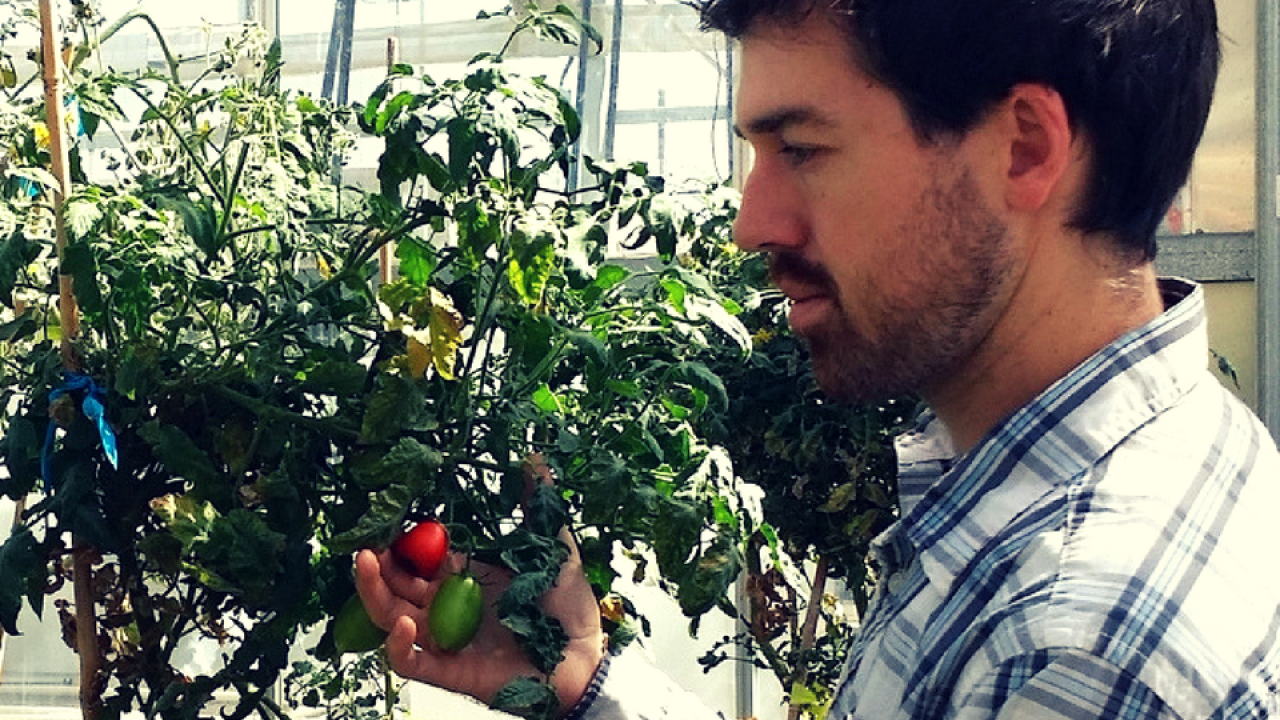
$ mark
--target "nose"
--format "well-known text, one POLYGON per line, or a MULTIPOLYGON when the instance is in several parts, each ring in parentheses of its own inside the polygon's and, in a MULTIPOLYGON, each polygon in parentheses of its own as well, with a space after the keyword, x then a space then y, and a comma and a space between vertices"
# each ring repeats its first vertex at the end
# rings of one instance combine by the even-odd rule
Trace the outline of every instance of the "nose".
POLYGON ((773 252, 796 249, 805 242, 805 231, 801 216, 802 205, 797 190, 771 162, 758 156, 745 182, 740 208, 733 229, 735 243, 743 250, 757 252, 773 252))

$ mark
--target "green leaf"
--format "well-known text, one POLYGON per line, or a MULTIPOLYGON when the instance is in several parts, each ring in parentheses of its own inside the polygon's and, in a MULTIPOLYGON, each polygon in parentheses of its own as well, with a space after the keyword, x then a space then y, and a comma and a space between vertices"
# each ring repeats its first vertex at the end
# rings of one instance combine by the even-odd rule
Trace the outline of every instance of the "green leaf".
POLYGON ((688 295, 687 287, 679 280, 669 277, 665 277, 660 282, 661 287, 666 291, 668 302, 682 315, 688 314, 685 304, 685 300, 688 295))
POLYGON ((182 221, 185 231, 199 249, 208 257, 214 256, 220 249, 220 240, 217 236, 218 220, 211 198, 202 198, 196 203, 184 196, 163 196, 156 201, 162 208, 178 214, 182 221))
POLYGON ((552 391, 548 385, 544 383, 534 391, 531 398, 535 406, 540 410, 546 413, 553 414, 559 414, 564 412, 564 407, 558 395, 552 391))
POLYGON ((448 166, 450 174, 457 185, 466 186, 469 180, 473 162, 477 162, 477 147, 479 143, 473 122, 467 118, 457 117, 449 121, 446 126, 449 143, 449 159, 448 166))
POLYGON ((360 468, 358 473, 362 486, 370 488, 380 488, 395 484, 405 486, 416 496, 422 496, 430 493, 434 485, 435 471, 439 469, 443 463, 443 456, 438 450, 431 448, 412 438, 401 438, 394 447, 371 466, 360 468))
POLYGON ((703 523, 694 506, 682 501, 670 499, 661 503, 655 525, 663 530, 654 539, 654 548, 660 570, 664 576, 672 579, 679 583, 687 577, 690 571, 688 564, 700 540, 703 523))
POLYGON ((369 397, 360 433, 360 440, 364 443, 378 443, 387 441, 411 425, 419 418, 424 406, 421 393, 416 384, 409 379, 396 375, 383 374, 378 376, 376 389, 373 394, 369 397))
POLYGON ((158 459, 173 475, 190 481, 198 488, 207 488, 218 482, 219 474, 211 459, 184 431, 173 425, 162 424, 159 420, 152 420, 142 425, 139 430, 139 435, 151 445, 158 459))
POLYGON ((379 111, 383 101, 392 89, 392 83, 388 80, 380 84, 373 92, 358 117, 360 127, 364 132, 373 134, 377 121, 379 111))
POLYGON ((407 485, 394 485, 373 495, 370 500, 370 507, 359 519, 355 527, 332 537, 325 544, 329 551, 335 554, 349 554, 360 548, 373 547, 386 547, 399 528, 416 495, 407 485))
POLYGON ((81 307, 86 313, 97 313, 102 311, 105 307, 98 281, 98 268, 92 248, 84 240, 69 242, 64 249, 63 259, 60 268, 61 272, 72 277, 75 296, 81 307))
POLYGON ((683 612, 690 617, 699 617, 715 606, 728 592, 737 578, 743 566, 742 558, 737 544, 727 534, 719 534, 710 546, 699 556, 691 577, 686 577, 680 584, 677 598, 683 612))
POLYGON ((675 256, 679 237, 676 215, 678 206, 670 196, 664 194, 660 194, 653 197, 647 207, 646 226, 653 234, 656 239, 658 254, 665 261, 669 261, 675 256))
POLYGON ((39 329, 39 325, 34 318, 35 312, 34 308, 28 307, 22 314, 12 320, 0 324, 0 342, 8 343, 27 339, 34 335, 39 329))
POLYGON ((559 531, 569 523, 569 511, 567 502, 553 486, 539 485, 531 494, 527 505, 525 523, 531 533, 552 538, 558 537, 559 531))
POLYGON ((779 538, 776 529, 770 524, 764 521, 758 528, 761 534, 765 539, 770 551, 773 563, 776 567, 781 565, 779 538))
POLYGON ((329 359, 308 370, 300 379, 302 386, 313 392, 347 397, 355 395, 363 389, 368 370, 360 363, 349 360, 329 359))
POLYGON ((429 245, 411 237, 403 240, 396 246, 396 255, 399 260, 399 268, 401 273, 415 285, 424 286, 429 283, 438 263, 434 250, 429 245))
POLYGON ((374 135, 383 135, 391 124, 397 119, 403 109, 415 101, 419 96, 407 91, 403 91, 394 96, 377 114, 374 127, 374 135))
POLYGON ((0 626, 9 635, 18 635, 17 619, 21 609, 23 597, 35 589, 43 590, 46 577, 45 554, 28 527, 21 527, 12 533, 0 549, 0 626))
POLYGON ((539 232, 530 236, 524 229, 518 229, 511 236, 511 256, 508 266, 508 279, 517 296, 529 306, 536 306, 540 304, 548 282, 555 267, 555 257, 554 236, 549 232, 539 232))
POLYGON ((640 398, 642 394, 640 387, 636 382, 627 380, 608 379, 605 384, 609 390, 623 397, 634 399, 640 398))
POLYGON ((262 517, 246 509, 236 508, 226 515, 217 517, 210 526, 207 541, 197 542, 193 547, 197 564, 217 578, 210 585, 218 590, 219 581, 229 584, 229 589, 241 596, 250 609, 265 606, 271 597, 283 572, 283 554, 286 543, 283 535, 270 529, 262 517))
POLYGON ((704 364, 697 362, 682 362, 672 367, 671 376, 678 381, 686 383, 707 393, 710 398, 714 403, 714 409, 719 412, 725 412, 729 405, 729 397, 723 379, 704 364))
POLYGON ((98 204, 99 200, 95 198, 88 198, 78 195, 73 195, 64 206, 64 212, 65 222, 72 238, 80 238, 85 236, 103 216, 98 204))
POLYGON ((26 271, 27 267, 39 257, 41 250, 40 246, 18 228, 0 246, 0 302, 8 306, 12 306, 14 290, 19 277, 26 271))
POLYGON ((219 515, 217 511, 210 503, 196 499, 188 495, 168 495, 152 500, 150 504, 152 512, 165 524, 174 539, 179 541, 184 552, 190 551, 197 543, 207 541, 209 532, 219 515))
POLYGON ((564 333, 570 343, 574 345, 580 352, 599 367, 608 367, 610 360, 609 347, 593 333, 587 331, 573 330, 568 330, 564 333))
POLYGON ((569 639, 561 623, 543 612, 537 601, 554 583, 558 575, 556 570, 541 572, 528 572, 517 575, 500 597, 496 608, 501 624, 515 635, 528 658, 538 670, 550 674, 563 660, 563 651, 569 639))
POLYGON ((547 720, 554 717, 559 707, 559 699, 554 687, 536 678, 530 677, 520 677, 510 681, 496 693, 491 704, 494 709, 531 720, 547 720))

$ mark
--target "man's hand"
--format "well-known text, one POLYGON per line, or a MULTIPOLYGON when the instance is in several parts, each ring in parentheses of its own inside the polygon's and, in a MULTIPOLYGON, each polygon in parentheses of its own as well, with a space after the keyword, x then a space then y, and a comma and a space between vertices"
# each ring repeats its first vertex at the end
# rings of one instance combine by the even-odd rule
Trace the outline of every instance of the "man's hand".
MULTIPOLYGON (((498 690, 515 677, 542 676, 522 653, 513 635, 498 623, 494 604, 512 579, 509 571, 473 561, 468 568, 484 587, 485 613, 483 624, 473 641, 458 653, 447 653, 435 646, 426 625, 427 611, 441 579, 468 566, 464 555, 451 554, 437 581, 426 581, 400 568, 388 550, 377 553, 365 549, 356 556, 356 586, 373 622, 390 632, 386 645, 390 665, 398 674, 491 703, 498 690)), ((570 552, 556 585, 542 598, 543 610, 560 621, 569 638, 564 658, 551 677, 560 700, 560 713, 568 712, 584 693, 602 659, 604 638, 600 622, 598 605, 583 572, 580 556, 567 529, 560 533, 570 552)), ((548 483, 550 473, 534 458, 528 474, 548 483)))

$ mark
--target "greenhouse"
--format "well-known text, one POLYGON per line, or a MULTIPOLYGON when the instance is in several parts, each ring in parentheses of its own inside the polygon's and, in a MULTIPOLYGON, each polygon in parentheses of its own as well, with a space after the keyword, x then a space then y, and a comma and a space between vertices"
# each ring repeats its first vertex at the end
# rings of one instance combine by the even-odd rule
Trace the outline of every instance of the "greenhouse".
MULTIPOLYGON (((0 0, 0 719, 1280 717, 1280 582, 1259 564, 1275 530, 1257 518, 1280 496, 1280 0, 1082 0, 1115 16, 1054 21, 1106 37, 1098 63, 1135 63, 1122 83, 1108 69, 1077 85, 1046 72, 1007 83, 966 116, 987 65, 946 69, 923 43, 991 65, 1059 67, 1046 52, 992 49, 1006 0, 957 0, 947 22, 903 20, 932 0, 0 0), (1207 122, 1125 126, 1120 145, 1094 132, 1129 121, 1130 109, 1099 87, 1121 86, 1134 105, 1163 102, 1161 78, 1193 71, 1154 69, 1164 54, 1126 60, 1122 23, 1167 11, 1161 33, 1217 3, 1207 122), (1088 215, 1110 193, 1165 208, 1145 221, 1155 240, 1088 215), (1048 218, 1084 241, 1078 254, 1039 244, 1048 218), (1183 383, 1166 345, 1201 365, 1213 391, 1183 383), (1105 156, 1134 157, 1132 178, 1097 171, 1105 156), (1112 301, 1082 309, 1093 297, 1092 273, 1130 267, 1098 283, 1112 301), (876 270, 837 266, 826 253, 844 252, 876 270), (820 113, 825 107, 866 118, 847 127, 820 113), (1129 244, 1098 261, 1096 236, 1129 244), (1180 399, 1152 387, 1168 371, 1180 399)), ((1194 116, 1195 96, 1168 106, 1194 116)))

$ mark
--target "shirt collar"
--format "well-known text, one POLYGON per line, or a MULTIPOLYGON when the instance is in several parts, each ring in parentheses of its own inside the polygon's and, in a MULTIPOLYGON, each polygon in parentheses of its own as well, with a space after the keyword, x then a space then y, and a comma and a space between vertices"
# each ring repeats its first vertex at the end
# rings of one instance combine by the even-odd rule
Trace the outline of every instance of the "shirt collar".
POLYGON ((1175 402, 1205 377, 1208 348, 1203 309, 1203 290, 1185 280, 1161 279, 1160 286, 1167 310, 1148 324, 1126 334, 1096 353, 1029 403, 996 426, 969 452, 956 458, 948 431, 936 417, 926 413, 916 430, 898 439, 901 519, 873 543, 873 556, 883 563, 887 553, 900 563, 905 540, 932 582, 944 592, 977 552, 1016 516, 1049 493, 1078 480, 1124 438, 1175 402))

